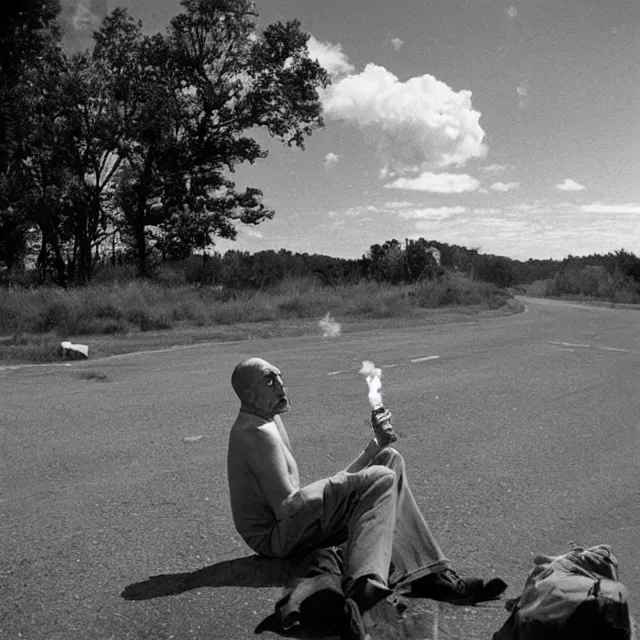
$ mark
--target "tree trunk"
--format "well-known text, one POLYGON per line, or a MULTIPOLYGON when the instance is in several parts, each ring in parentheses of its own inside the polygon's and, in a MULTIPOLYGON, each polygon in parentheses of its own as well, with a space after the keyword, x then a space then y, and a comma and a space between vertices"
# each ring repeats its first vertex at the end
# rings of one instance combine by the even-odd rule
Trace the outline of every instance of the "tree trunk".
POLYGON ((53 233, 51 237, 51 245, 54 252, 54 264, 57 276, 57 284, 66 289, 68 285, 65 263, 60 248, 59 240, 57 234, 53 233))

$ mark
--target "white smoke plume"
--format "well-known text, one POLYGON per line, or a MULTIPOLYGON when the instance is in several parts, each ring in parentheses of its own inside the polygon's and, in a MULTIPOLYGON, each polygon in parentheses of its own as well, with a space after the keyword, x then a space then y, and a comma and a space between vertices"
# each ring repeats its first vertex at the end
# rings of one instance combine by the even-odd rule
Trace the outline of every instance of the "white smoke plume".
POLYGON ((329 311, 318 323, 319 326, 322 331, 323 338, 334 338, 340 336, 341 332, 341 327, 340 323, 336 322, 331 315, 329 311))
POLYGON ((382 373, 381 369, 376 367, 374 363, 370 361, 363 361, 362 366, 359 372, 365 376, 368 387, 368 396, 370 404, 374 408, 378 405, 382 404, 382 399, 380 391, 381 387, 381 379, 382 373))

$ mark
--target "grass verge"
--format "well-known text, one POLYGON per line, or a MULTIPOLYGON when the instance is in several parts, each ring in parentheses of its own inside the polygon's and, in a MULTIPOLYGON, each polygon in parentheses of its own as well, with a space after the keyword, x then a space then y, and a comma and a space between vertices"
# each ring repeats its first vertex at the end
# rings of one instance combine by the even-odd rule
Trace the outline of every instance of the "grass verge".
POLYGON ((343 333, 374 327, 397 326, 399 321, 406 323, 453 322, 493 312, 501 314, 518 312, 518 305, 506 292, 488 283, 476 282, 457 274, 450 274, 441 280, 396 286, 365 281, 339 287, 324 287, 314 279, 287 279, 268 290, 234 292, 202 287, 168 287, 150 282, 117 283, 79 289, 0 290, 0 337, 0 362, 52 362, 60 359, 60 341, 70 340, 89 344, 91 358, 139 350, 144 350, 209 341, 243 340, 257 338, 323 334, 317 322, 329 312, 341 325, 343 333))

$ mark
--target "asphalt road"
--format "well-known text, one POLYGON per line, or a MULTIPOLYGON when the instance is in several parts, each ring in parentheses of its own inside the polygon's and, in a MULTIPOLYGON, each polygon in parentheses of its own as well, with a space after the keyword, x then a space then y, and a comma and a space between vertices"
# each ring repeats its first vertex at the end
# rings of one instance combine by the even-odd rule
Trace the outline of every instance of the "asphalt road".
MULTIPOLYGON (((507 595, 517 595, 531 565, 531 552, 562 553, 574 544, 610 543, 619 561, 621 578, 629 590, 634 613, 640 591, 640 311, 525 299, 526 313, 464 324, 356 333, 332 339, 296 338, 206 345, 62 366, 0 370, 0 637, 29 639, 245 639, 270 612, 281 590, 269 570, 243 561, 204 571, 192 590, 173 596, 127 602, 121 590, 152 575, 186 572, 250 555, 233 528, 228 507, 225 464, 227 432, 238 408, 228 381, 234 364, 249 355, 260 355, 282 368, 294 409, 285 417, 304 483, 344 468, 370 437, 365 382, 357 372, 364 358, 384 367, 382 396, 393 413, 414 494, 447 554, 461 572, 501 576, 511 585, 507 595)), ((445 608, 441 611, 439 639, 489 638, 507 616, 500 608, 445 608)), ((170 578, 159 584, 167 592, 170 578)))

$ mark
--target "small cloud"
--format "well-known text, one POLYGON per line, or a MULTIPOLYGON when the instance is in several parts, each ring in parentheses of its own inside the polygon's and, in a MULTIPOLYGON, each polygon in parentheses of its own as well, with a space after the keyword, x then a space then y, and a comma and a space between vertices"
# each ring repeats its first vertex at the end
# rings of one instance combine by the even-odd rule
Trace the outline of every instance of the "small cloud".
POLYGON ((401 219, 410 220, 443 220, 451 217, 452 216, 461 214, 467 211, 466 207, 462 206, 443 206, 441 207, 430 207, 417 209, 406 211, 400 211, 399 215, 401 219))
POLYGON ((326 214, 331 218, 335 218, 339 217, 339 213, 335 211, 331 210, 326 214))
POLYGON ((507 165, 498 164, 494 163, 481 168, 481 171, 485 173, 492 174, 501 173, 507 169, 507 165))
POLYGON ((502 213, 503 210, 499 208, 475 208, 473 211, 474 214, 481 215, 496 215, 502 213))
POLYGON ((334 166, 338 162, 340 157, 336 154, 332 152, 329 152, 325 157, 324 162, 324 166, 328 169, 334 166))
POLYGON ((379 209, 373 205, 359 205, 361 206, 351 207, 345 210, 344 214, 350 217, 357 217, 365 213, 379 213, 379 209))
POLYGON ((520 182, 496 182, 490 185, 490 189, 497 192, 507 192, 516 189, 520 187, 520 182))
POLYGON ((263 238, 263 233, 258 230, 249 227, 244 229, 245 235, 246 235, 252 238, 263 238))
POLYGON ((631 203, 623 204, 603 204, 598 202, 588 205, 583 205, 580 207, 580 211, 585 213, 608 214, 635 214, 640 215, 640 204, 631 203))
POLYGON ((415 178, 400 178, 389 184, 385 185, 385 188, 392 189, 399 189, 430 192, 443 194, 468 192, 475 191, 479 185, 479 181, 475 178, 467 174, 436 173, 426 172, 415 178))
POLYGON ((583 191, 586 187, 572 179, 568 178, 561 183, 555 185, 557 189, 563 191, 583 191))
POLYGON ((318 62, 327 72, 330 76, 334 79, 346 76, 354 72, 355 68, 349 61, 347 56, 343 53, 341 44, 334 44, 317 40, 314 36, 310 36, 307 46, 309 53, 309 58, 318 62))
POLYGON ((391 39, 391 43, 394 49, 397 51, 403 46, 404 42, 402 39, 395 37, 391 39))
POLYGON ((385 207, 392 210, 403 209, 415 206, 414 203, 407 201, 390 201, 385 203, 385 207))
POLYGON ((529 103, 529 93, 528 84, 529 80, 526 80, 517 85, 516 90, 518 97, 518 105, 521 110, 527 110, 529 103))
POLYGON ((63 29, 65 46, 74 52, 92 45, 92 33, 99 28, 103 19, 109 12, 108 0, 62 0, 59 20, 63 29))

